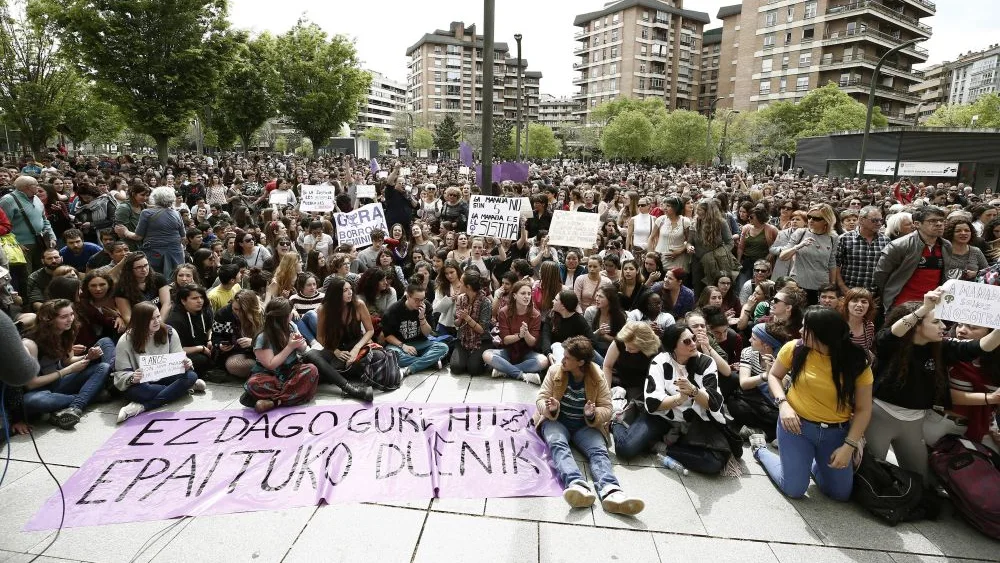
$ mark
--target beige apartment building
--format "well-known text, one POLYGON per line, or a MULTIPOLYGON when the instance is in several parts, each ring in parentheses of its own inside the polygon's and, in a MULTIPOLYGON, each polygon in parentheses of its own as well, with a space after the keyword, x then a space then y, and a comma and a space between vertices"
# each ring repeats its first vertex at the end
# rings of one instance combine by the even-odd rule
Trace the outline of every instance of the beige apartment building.
MULTIPOLYGON (((720 101, 718 107, 730 107, 744 111, 761 109, 776 101, 798 101, 813 89, 832 82, 861 102, 866 103, 876 61, 889 50, 911 39, 925 40, 931 37, 932 28, 919 20, 935 15, 936 5, 928 0, 745 0, 741 5, 721 8, 718 18, 723 20, 722 52, 735 54, 728 62, 734 72, 731 79, 733 90, 727 92, 723 85, 725 72, 720 68, 720 92, 731 101, 731 106, 720 101)), ((924 77, 912 67, 928 60, 928 51, 918 44, 904 49, 888 59, 882 67, 876 83, 876 103, 892 124, 908 124, 907 109, 915 107, 920 100, 910 89, 924 77)))
POLYGON ((911 86, 911 92, 919 99, 917 104, 907 108, 907 118, 915 125, 920 124, 940 107, 948 102, 952 74, 950 63, 944 62, 924 69, 923 74, 923 80, 911 86))
POLYGON ((539 103, 538 122, 551 128, 556 131, 568 125, 574 125, 579 121, 575 114, 578 107, 578 103, 572 99, 567 97, 558 98, 549 94, 542 94, 539 103))
POLYGON ((575 115, 584 122, 592 109, 602 103, 621 97, 663 99, 667 108, 697 110, 699 105, 699 85, 702 51, 700 44, 704 25, 710 22, 709 14, 683 9, 683 0, 620 0, 606 4, 601 10, 575 16, 574 25, 581 29, 573 36, 577 43, 574 53, 580 59, 572 66, 580 74, 572 81, 579 88, 572 98, 580 104, 575 115))
MULTIPOLYGON (((426 34, 406 51, 408 62, 407 90, 410 100, 410 108, 417 123, 432 123, 440 121, 445 115, 451 115, 458 123, 472 123, 483 116, 483 35, 476 35, 476 25, 465 26, 464 22, 452 22, 448 30, 439 30, 426 34)), ((492 109, 494 117, 515 121, 517 116, 517 70, 516 47, 497 41, 494 45, 494 83, 492 87, 492 109)), ((527 70, 527 57, 523 57, 522 64, 523 114, 526 121, 537 121, 542 73, 527 70)), ((542 48, 543 38, 537 38, 531 43, 537 50, 542 48)))
MULTIPOLYGON (((719 98, 719 84, 721 61, 721 50, 723 29, 721 27, 703 31, 701 65, 699 86, 698 111, 707 115, 712 110, 712 102, 719 98)), ((715 105, 717 110, 722 100, 715 105)))

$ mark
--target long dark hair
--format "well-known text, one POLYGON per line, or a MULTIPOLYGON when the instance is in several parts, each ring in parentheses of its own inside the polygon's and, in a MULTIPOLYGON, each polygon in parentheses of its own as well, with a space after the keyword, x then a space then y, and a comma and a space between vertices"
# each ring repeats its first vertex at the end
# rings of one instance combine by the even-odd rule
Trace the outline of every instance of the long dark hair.
MULTIPOLYGON (((573 290, 563 289, 557 293, 559 300, 566 309, 574 313, 579 303, 578 297, 573 290)), ((561 322, 563 320, 561 315, 554 312, 551 316, 551 329, 554 334, 558 333, 561 322)))
POLYGON ((375 302, 379 295, 378 287, 380 282, 387 278, 385 271, 376 267, 373 267, 366 270, 362 275, 357 284, 356 293, 361 294, 365 301, 369 306, 374 306, 375 302))
POLYGON ((346 331, 346 327, 359 322, 357 318, 357 299, 356 294, 352 296, 352 302, 345 303, 343 299, 343 293, 345 286, 353 286, 343 278, 335 277, 326 292, 322 303, 317 312, 317 339, 326 349, 337 349, 346 331))
MULTIPOLYGON (((885 361, 886 371, 880 370, 880 385, 901 386, 905 384, 909 375, 910 359, 913 355, 913 339, 919 324, 910 328, 900 339, 900 344, 895 355, 889 358, 880 358, 880 365, 885 361)), ((946 370, 946 366, 943 356, 943 347, 941 342, 929 342, 925 345, 930 350, 935 366, 935 375, 934 382, 936 399, 943 399, 948 390, 949 385, 946 370)), ((887 316, 883 326, 890 329, 897 321, 919 309, 923 302, 910 301, 893 308, 887 316)))
MULTIPOLYGON (((626 321, 626 316, 622 308, 617 292, 613 286, 607 285, 600 287, 598 291, 602 293, 608 302, 608 311, 611 322, 611 333, 614 334, 623 327, 626 321)), ((599 311, 594 316, 591 323, 591 328, 596 330, 600 325, 600 321, 601 315, 599 311)))
POLYGON ((73 345, 80 327, 79 317, 75 319, 70 329, 62 332, 56 332, 53 327, 59 311, 65 308, 73 308, 73 303, 66 299, 54 299, 43 303, 37 314, 37 322, 29 338, 37 344, 39 357, 46 357, 60 359, 67 359, 71 354, 73 345))
MULTIPOLYGON (((836 392, 838 409, 854 406, 855 380, 868 366, 867 354, 851 340, 850 327, 836 310, 816 305, 808 307, 803 314, 803 331, 828 348, 831 371, 836 392)), ((810 350, 801 340, 794 349, 790 375, 793 386, 802 370, 810 350)))
POLYGON ((288 299, 279 296, 271 299, 265 308, 262 332, 264 339, 264 344, 269 345, 275 350, 282 350, 288 343, 290 331, 289 316, 292 311, 292 307, 288 299))
MULTIPOLYGON (((144 300, 144 296, 135 277, 134 268, 135 263, 143 259, 148 259, 143 252, 134 252, 129 254, 123 259, 124 263, 122 268, 122 272, 119 278, 119 284, 120 290, 123 295, 131 304, 135 304, 144 300)), ((147 288, 157 274, 150 264, 146 280, 147 288)))
MULTIPOLYGON (((154 305, 146 300, 133 306, 128 330, 131 334, 131 342, 134 353, 144 353, 146 348, 146 343, 150 336, 149 326, 154 314, 159 309, 154 305)), ((166 344, 168 339, 168 331, 165 319, 161 319, 161 324, 159 330, 152 335, 155 343, 159 345, 166 344)))

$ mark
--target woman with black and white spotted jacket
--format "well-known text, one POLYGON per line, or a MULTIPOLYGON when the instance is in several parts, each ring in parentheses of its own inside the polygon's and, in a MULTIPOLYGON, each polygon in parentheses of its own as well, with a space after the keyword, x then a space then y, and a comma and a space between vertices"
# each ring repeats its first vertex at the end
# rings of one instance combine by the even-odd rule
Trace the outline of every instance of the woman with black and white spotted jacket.
POLYGON ((722 411, 723 398, 719 390, 717 365, 710 357, 700 352, 694 334, 684 325, 672 325, 665 328, 661 338, 664 352, 657 355, 651 363, 644 390, 644 407, 636 420, 628 428, 621 424, 613 424, 611 430, 615 440, 615 451, 617 456, 628 459, 648 451, 652 445, 668 436, 666 454, 678 461, 688 469, 701 473, 718 474, 726 465, 728 454, 689 444, 685 437, 697 423, 700 436, 706 428, 715 429, 711 422, 724 423, 722 411))

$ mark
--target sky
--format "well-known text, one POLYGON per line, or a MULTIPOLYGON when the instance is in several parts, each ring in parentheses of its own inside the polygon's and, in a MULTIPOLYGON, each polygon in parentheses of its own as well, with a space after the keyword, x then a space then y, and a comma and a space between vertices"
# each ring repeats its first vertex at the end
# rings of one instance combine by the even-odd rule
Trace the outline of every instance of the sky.
MULTIPOLYGON (((363 66, 401 82, 406 80, 406 49, 415 43, 426 33, 448 28, 451 21, 462 21, 467 25, 477 23, 477 33, 483 33, 483 2, 478 0, 381 0, 374 4, 341 0, 326 2, 302 0, 230 0, 230 19, 235 27, 257 32, 268 31, 278 35, 291 28, 302 15, 331 34, 341 34, 354 39, 363 66)), ((514 55, 514 34, 522 33, 522 54, 528 60, 530 70, 542 71, 541 93, 569 97, 574 92, 572 63, 578 60, 572 52, 576 45, 572 35, 579 30, 572 25, 575 15, 602 9, 604 0, 496 0, 495 41, 508 43, 514 55)), ((983 49, 1000 39, 1000 20, 992 16, 998 0, 937 0, 937 15, 921 20, 934 28, 933 38, 922 45, 930 54, 929 64, 955 59, 966 51, 983 49)), ((683 8, 708 13, 713 21, 706 28, 722 25, 715 17, 720 6, 734 4, 737 0, 684 0, 683 8)))

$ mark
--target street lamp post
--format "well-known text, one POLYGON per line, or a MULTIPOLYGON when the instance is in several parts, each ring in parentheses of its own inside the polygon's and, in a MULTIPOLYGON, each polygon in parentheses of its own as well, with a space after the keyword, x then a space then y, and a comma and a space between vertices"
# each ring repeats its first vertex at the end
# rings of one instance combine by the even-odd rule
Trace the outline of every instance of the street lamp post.
POLYGON ((709 160, 709 164, 711 164, 711 156, 712 152, 711 147, 711 126, 714 118, 716 105, 723 98, 715 98, 711 103, 708 118, 708 123, 706 139, 706 150, 709 160))
POLYGON ((483 84, 481 105, 483 110, 482 123, 482 149, 480 185, 483 195, 492 195, 493 132, 494 66, 494 28, 495 0, 484 0, 483 84))
POLYGON ((725 165, 726 163, 725 153, 728 133, 728 126, 732 117, 740 113, 739 110, 733 110, 727 114, 724 120, 724 130, 719 152, 720 165, 725 165))
POLYGON ((881 68, 887 58, 907 47, 912 46, 922 40, 918 38, 909 40, 887 51, 877 62, 874 68, 872 76, 867 106, 867 113, 858 171, 859 176, 864 174, 867 146, 870 134, 871 125, 873 114, 873 109, 878 76, 881 68))
POLYGON ((919 126, 920 118, 920 113, 925 104, 925 102, 921 102, 917 104, 914 120, 914 126, 919 126))
POLYGON ((515 34, 514 36, 517 46, 517 83, 516 87, 517 93, 517 107, 515 153, 516 151, 516 160, 520 162, 522 154, 521 151, 522 111, 522 43, 522 34, 515 34))

